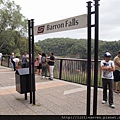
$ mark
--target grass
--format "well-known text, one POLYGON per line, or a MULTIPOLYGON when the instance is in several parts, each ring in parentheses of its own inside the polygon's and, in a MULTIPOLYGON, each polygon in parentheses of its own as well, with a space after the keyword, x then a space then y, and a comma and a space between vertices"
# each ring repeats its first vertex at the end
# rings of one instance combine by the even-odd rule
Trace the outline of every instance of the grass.
MULTIPOLYGON (((87 74, 85 72, 81 73, 74 73, 62 72, 62 80, 73 82, 81 84, 86 84, 87 82, 87 74)), ((101 74, 98 74, 98 87, 102 87, 102 83, 101 74)), ((91 77, 91 86, 94 86, 94 75, 92 72, 91 77)), ((60 74, 56 71, 55 70, 54 75, 56 78, 60 78, 58 77, 59 75, 60 74)))

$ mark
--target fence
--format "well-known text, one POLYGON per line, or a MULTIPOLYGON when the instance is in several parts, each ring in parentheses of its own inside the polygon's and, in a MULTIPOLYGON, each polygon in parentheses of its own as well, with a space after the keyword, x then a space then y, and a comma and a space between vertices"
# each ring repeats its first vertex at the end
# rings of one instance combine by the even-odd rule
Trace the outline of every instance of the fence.
MULTIPOLYGON (((87 61, 86 59, 82 59, 66 58, 56 58, 55 60, 54 75, 55 78, 71 82, 73 82, 81 84, 86 84, 87 70, 87 61)), ((10 65, 9 60, 10 56, 2 56, 2 66, 10 67, 10 65)), ((94 84, 94 61, 92 61, 91 68, 91 86, 95 85, 94 84)), ((100 62, 99 60, 99 65, 98 69, 99 67, 98 74, 98 87, 101 87, 102 86, 101 73, 100 66, 100 62)))

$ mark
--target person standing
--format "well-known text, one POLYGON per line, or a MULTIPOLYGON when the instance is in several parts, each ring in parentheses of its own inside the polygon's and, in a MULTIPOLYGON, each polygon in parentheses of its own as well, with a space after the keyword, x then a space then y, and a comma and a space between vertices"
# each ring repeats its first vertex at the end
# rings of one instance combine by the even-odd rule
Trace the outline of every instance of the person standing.
POLYGON ((50 74, 50 78, 48 79, 53 80, 53 73, 54 67, 55 57, 52 55, 54 55, 51 51, 50 53, 49 66, 50 74))
POLYGON ((41 61, 42 63, 42 78, 44 78, 44 75, 46 79, 47 75, 47 58, 45 53, 42 53, 41 61))
POLYGON ((14 61, 13 60, 15 57, 13 52, 10 57, 10 63, 13 67, 14 71, 16 71, 16 66, 14 61))
POLYGON ((2 53, 0 53, 0 67, 1 65, 2 57, 2 53))
POLYGON ((120 51, 119 49, 118 54, 114 59, 115 68, 114 75, 114 92, 116 93, 120 93, 120 51), (116 87, 116 83, 118 82, 118 87, 119 91, 117 91, 116 87))
POLYGON ((108 102, 109 102, 109 106, 112 108, 115 108, 115 106, 113 102, 113 78, 114 80, 113 72, 115 69, 114 63, 111 59, 110 61, 111 57, 111 54, 108 52, 107 51, 104 55, 104 57, 105 59, 101 61, 102 76, 102 80, 103 90, 103 97, 102 104, 103 104, 107 103, 107 86, 108 86, 109 92, 109 101, 108 102))
POLYGON ((41 58, 41 53, 38 53, 39 65, 37 68, 37 74, 41 76, 42 71, 42 67, 41 58))
POLYGON ((22 68, 27 68, 28 66, 28 60, 27 62, 28 57, 26 52, 25 51, 23 56, 22 54, 22 68))
POLYGON ((19 64, 19 57, 17 56, 12 60, 16 63, 15 64, 16 69, 19 69, 20 68, 18 64, 19 64))
POLYGON ((39 59, 37 57, 35 60, 34 66, 35 64, 35 74, 37 74, 37 68, 39 65, 39 59))

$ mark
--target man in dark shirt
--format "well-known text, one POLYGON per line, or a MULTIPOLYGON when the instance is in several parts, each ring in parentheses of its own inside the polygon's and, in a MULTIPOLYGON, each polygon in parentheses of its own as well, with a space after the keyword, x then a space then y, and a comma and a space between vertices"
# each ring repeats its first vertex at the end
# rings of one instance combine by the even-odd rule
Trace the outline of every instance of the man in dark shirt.
POLYGON ((48 79, 53 80, 53 73, 54 67, 55 57, 54 57, 52 52, 50 52, 50 56, 49 65, 50 74, 50 78, 48 79))

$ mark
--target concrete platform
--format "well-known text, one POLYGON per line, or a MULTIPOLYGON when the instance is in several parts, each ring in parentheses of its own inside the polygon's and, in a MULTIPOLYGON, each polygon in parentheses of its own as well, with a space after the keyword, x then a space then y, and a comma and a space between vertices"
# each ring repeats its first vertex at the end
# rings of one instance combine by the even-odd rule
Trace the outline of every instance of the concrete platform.
MULTIPOLYGON (((74 83, 67 82, 60 80, 55 79, 51 81, 47 79, 41 79, 40 76, 36 75, 35 79, 36 83, 36 90, 35 94, 36 98, 36 105, 30 104, 30 97, 29 93, 27 94, 28 98, 26 101, 23 94, 21 94, 16 91, 15 80, 15 73, 12 69, 3 67, 0 66, 0 104, 1 102, 0 109, 0 115, 86 115, 86 105, 87 99, 86 101, 87 93, 87 88, 86 86, 74 83)), ((120 115, 120 94, 115 94, 114 92, 114 97, 115 109, 110 108, 108 104, 101 104, 102 96, 102 89, 98 89, 97 111, 97 115, 120 115)), ((91 116, 93 113, 93 88, 91 91, 91 116)))

